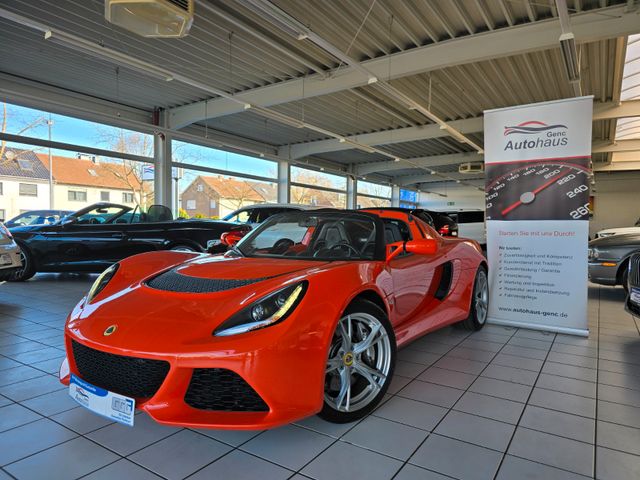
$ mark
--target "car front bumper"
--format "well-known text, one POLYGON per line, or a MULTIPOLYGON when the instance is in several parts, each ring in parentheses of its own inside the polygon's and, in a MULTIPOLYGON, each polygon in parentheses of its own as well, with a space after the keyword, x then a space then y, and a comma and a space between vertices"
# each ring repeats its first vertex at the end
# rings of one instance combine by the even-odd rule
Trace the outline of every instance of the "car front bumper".
POLYGON ((8 259, 8 263, 5 261, 0 264, 0 282, 10 280, 18 269, 23 265, 20 256, 20 250, 14 242, 7 245, 0 245, 0 258, 8 259))
MULTIPOLYGON (((150 398, 138 398, 123 391, 113 390, 117 393, 136 398, 136 407, 144 411, 158 422, 163 424, 202 428, 250 430, 274 428, 317 413, 322 409, 327 350, 330 339, 313 330, 301 338, 299 328, 286 328, 297 323, 290 318, 281 324, 248 334, 215 339, 215 348, 194 346, 182 352, 163 352, 136 351, 96 344, 66 328, 65 333, 65 343, 67 355, 60 369, 59 377, 63 384, 68 385, 72 373, 86 381, 100 387, 109 389, 106 385, 82 375, 74 358, 73 341, 102 353, 136 359, 162 360, 169 363, 169 369, 156 392, 150 398), (233 378, 240 377, 246 384, 246 388, 233 390, 233 395, 242 395, 254 393, 267 405, 264 411, 226 411, 221 409, 197 408, 186 397, 197 371, 215 369, 233 372, 233 378)), ((319 318, 313 319, 305 312, 305 322, 318 327, 319 318)))
POLYGON ((589 280, 594 283, 613 286, 617 285, 617 275, 619 264, 616 262, 598 261, 594 261, 588 263, 588 272, 589 280))

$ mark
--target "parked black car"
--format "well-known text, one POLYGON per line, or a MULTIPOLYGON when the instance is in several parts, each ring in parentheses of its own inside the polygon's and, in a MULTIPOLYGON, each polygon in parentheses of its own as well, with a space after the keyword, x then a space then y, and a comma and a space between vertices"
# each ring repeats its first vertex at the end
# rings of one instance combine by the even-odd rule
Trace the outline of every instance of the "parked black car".
POLYGON ((227 248, 219 244, 220 235, 237 225, 229 222, 208 220, 174 220, 170 210, 163 206, 152 206, 146 213, 137 208, 108 203, 97 203, 71 214, 56 224, 27 226, 10 229, 23 254, 23 267, 13 281, 25 281, 38 272, 101 272, 110 265, 131 255, 156 250, 169 250, 222 252, 227 248))
POLYGON ((629 260, 632 254, 640 252, 640 234, 620 234, 594 239, 589 242, 588 258, 589 264, 588 263, 589 280, 594 283, 613 286, 617 285, 621 285, 627 290, 628 288, 629 260))
POLYGON ((630 258, 628 268, 628 275, 627 282, 628 294, 625 307, 628 312, 636 316, 640 317, 640 253, 635 253, 630 258))
MULTIPOLYGON (((4 222, 5 226, 8 228, 12 228, 20 226, 37 225, 53 224, 74 212, 63 210, 32 210, 30 211, 24 212, 4 222)), ((1 218, 0 221, 4 221, 1 218)))
POLYGON ((414 209, 399 207, 380 207, 378 208, 364 208, 367 210, 377 209, 382 210, 391 210, 411 213, 425 222, 435 229, 440 235, 447 236, 458 236, 458 224, 450 217, 444 213, 427 210, 419 208, 414 209))

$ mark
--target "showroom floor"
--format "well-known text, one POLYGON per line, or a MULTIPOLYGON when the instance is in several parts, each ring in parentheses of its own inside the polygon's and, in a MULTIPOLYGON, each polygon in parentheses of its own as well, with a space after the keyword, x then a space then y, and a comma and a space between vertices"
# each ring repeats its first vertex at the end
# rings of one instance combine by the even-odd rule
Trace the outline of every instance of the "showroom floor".
POLYGON ((359 424, 331 425, 315 417, 268 432, 226 432, 163 427, 139 413, 134 429, 110 423, 77 406, 55 376, 63 356, 61 331, 66 314, 87 289, 93 277, 40 275, 26 284, 4 284, 0 291, 0 478, 63 480, 82 477, 92 479, 288 479, 446 479, 575 479, 589 477, 626 480, 640 477, 640 338, 636 322, 622 310, 623 290, 591 286, 589 305, 591 337, 587 339, 493 326, 473 335, 450 328, 428 336, 400 352, 395 379, 385 404, 359 424))

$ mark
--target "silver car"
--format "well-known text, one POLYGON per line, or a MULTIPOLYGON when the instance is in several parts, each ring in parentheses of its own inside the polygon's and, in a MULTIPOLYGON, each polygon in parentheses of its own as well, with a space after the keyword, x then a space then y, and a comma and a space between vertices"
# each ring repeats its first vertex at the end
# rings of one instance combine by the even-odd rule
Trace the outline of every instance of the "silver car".
POLYGON ((636 234, 626 234, 614 235, 593 240, 589 244, 589 279, 591 282, 605 285, 621 285, 628 290, 629 260, 631 255, 640 251, 640 233, 636 234))
POLYGON ((628 269, 628 295, 625 307, 628 312, 640 318, 640 253, 635 253, 630 257, 628 269))
POLYGON ((21 268, 22 264, 20 249, 14 241, 12 236, 8 229, 0 222, 0 284, 7 280, 11 279, 17 271, 21 268))

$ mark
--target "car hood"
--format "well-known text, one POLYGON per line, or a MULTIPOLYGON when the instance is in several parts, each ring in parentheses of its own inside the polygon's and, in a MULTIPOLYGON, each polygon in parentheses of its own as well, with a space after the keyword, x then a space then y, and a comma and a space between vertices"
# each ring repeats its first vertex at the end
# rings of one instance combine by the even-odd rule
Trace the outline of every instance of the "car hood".
POLYGON ((612 235, 592 240, 588 243, 590 248, 598 247, 607 248, 609 247, 626 246, 640 245, 640 233, 625 233, 623 234, 612 235))
POLYGON ((343 262, 334 262, 329 267, 328 262, 299 260, 244 258, 182 254, 181 258, 176 252, 163 252, 178 260, 173 262, 156 255, 141 256, 137 261, 125 260, 107 287, 89 304, 79 304, 70 316, 67 328, 74 337, 93 347, 112 347, 125 351, 171 354, 201 351, 206 344, 207 349, 215 343, 227 342, 234 337, 214 337, 211 332, 234 314, 281 287, 312 277, 343 262), (116 334, 105 336, 106 329, 113 325, 117 326, 116 334), (156 261, 166 262, 161 267, 156 261), (145 274, 145 264, 150 270, 145 274))
POLYGON ((598 235, 625 234, 640 234, 640 227, 617 227, 619 228, 614 228, 602 230, 598 232, 597 231, 598 235))

